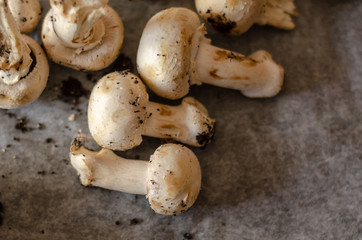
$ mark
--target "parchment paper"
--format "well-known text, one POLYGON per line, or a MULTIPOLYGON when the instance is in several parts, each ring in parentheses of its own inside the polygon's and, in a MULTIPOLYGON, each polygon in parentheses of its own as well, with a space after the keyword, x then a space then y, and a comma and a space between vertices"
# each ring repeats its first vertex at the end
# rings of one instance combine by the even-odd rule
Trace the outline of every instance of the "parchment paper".
MULTIPOLYGON (((192 87, 189 95, 195 97, 207 107, 211 116, 217 120, 215 137, 207 147, 201 149, 191 148, 199 158, 202 170, 202 190, 194 206, 188 211, 176 216, 162 216, 153 212, 144 196, 139 196, 95 188, 81 186, 75 171, 69 163, 69 145, 79 129, 90 136, 87 124, 87 95, 91 90, 94 82, 106 73, 127 64, 135 66, 137 47, 144 26, 150 17, 160 10, 172 6, 181 6, 194 9, 194 2, 190 0, 180 1, 171 0, 113 1, 109 3, 122 17, 125 27, 125 40, 122 51, 123 56, 117 66, 94 73, 77 72, 50 62, 50 78, 46 89, 37 101, 26 107, 10 111, 0 110, 0 214, 2 222, 0 226, 0 239, 295 239, 362 239, 362 142, 361 138, 362 130, 362 2, 357 0, 338 1, 334 0, 295 0, 300 16, 295 18, 296 30, 289 32, 269 27, 255 26, 244 35, 236 37, 225 36, 208 27, 209 36, 215 45, 248 55, 261 48, 270 52, 275 60, 285 68, 286 76, 282 92, 277 97, 266 99, 249 99, 242 96, 239 92, 205 85, 192 87), (78 97, 70 98, 64 97, 61 88, 70 78, 79 80, 84 90, 78 97), (74 113, 75 121, 69 121, 68 117, 74 113)), ((145 137, 141 146, 118 155, 128 158, 147 160, 157 147, 166 141, 145 137)), ((150 93, 150 100, 177 105, 178 101, 166 101, 150 93)), ((49 2, 44 0, 42 18, 49 8, 49 2)), ((40 24, 32 37, 40 39, 40 24)), ((89 147, 100 149, 93 143, 89 143, 89 147)))

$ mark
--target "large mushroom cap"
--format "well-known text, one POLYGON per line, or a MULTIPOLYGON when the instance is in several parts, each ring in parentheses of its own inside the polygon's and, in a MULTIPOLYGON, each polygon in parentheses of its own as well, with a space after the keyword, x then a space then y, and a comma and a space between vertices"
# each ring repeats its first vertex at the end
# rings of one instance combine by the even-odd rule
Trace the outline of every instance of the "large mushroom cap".
POLYGON ((148 171, 147 197, 153 210, 158 213, 167 215, 176 214, 185 211, 193 205, 196 200, 200 190, 201 184, 201 169, 197 158, 193 152, 184 146, 175 144, 166 144, 159 147, 151 157, 150 159, 148 171))
POLYGON ((143 124, 146 114, 145 106, 148 102, 148 95, 145 86, 137 76, 125 71, 123 72, 114 72, 107 75, 102 78, 97 82, 92 91, 89 102, 88 111, 88 123, 91 134, 97 143, 103 147, 115 150, 126 150, 138 145, 142 142, 142 130, 143 124))
POLYGON ((39 21, 41 13, 41 8, 40 4, 38 0, 21 0, 23 1, 10 0, 8 2, 10 10, 19 28, 22 33, 29 33, 33 31, 36 27, 39 21))
POLYGON ((118 57, 123 43, 124 35, 124 31, 123 22, 115 10, 108 6, 105 9, 106 13, 101 17, 100 21, 103 21, 105 29, 105 34, 98 45, 88 50, 86 49, 79 49, 68 47, 63 43, 57 35, 54 30, 52 21, 57 21, 53 16, 54 10, 50 10, 45 17, 42 29, 42 41, 45 49, 50 59, 57 63, 77 70, 90 71, 96 71, 107 67, 118 57), (80 53, 76 51, 81 51, 80 53))
POLYGON ((31 57, 33 58, 33 62, 29 70, 28 74, 15 84, 11 85, 5 84, 0 78, 0 108, 10 109, 22 107, 31 103, 37 99, 43 91, 46 85, 48 79, 49 71, 49 67, 47 59, 43 51, 37 42, 36 42, 31 38, 25 35, 22 35, 25 41, 28 45, 31 50, 31 57))
POLYGON ((193 34, 200 26, 200 22, 196 13, 191 10, 184 8, 169 8, 158 13, 150 19, 144 29, 140 42, 137 55, 137 62, 138 70, 142 78, 148 86, 153 91, 158 95, 170 99, 178 99, 188 94, 190 77, 192 73, 190 69, 192 62, 191 52, 192 48, 193 34))

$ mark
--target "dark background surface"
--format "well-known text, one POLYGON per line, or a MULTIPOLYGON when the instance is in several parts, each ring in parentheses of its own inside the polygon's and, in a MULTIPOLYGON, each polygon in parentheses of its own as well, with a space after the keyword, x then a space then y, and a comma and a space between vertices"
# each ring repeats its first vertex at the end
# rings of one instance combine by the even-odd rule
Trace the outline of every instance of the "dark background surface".
MULTIPOLYGON (((293 31, 288 32, 269 27, 255 26, 244 35, 236 37, 224 36, 208 27, 209 36, 215 45, 248 55, 261 48, 270 52, 275 60, 285 68, 286 74, 284 88, 278 96, 268 99, 249 99, 242 96, 239 92, 205 85, 192 87, 189 95, 194 96, 206 106, 211 116, 217 120, 215 136, 212 143, 202 149, 191 148, 199 158, 202 169, 202 190, 195 204, 188 212, 175 216, 156 215, 149 206, 145 197, 100 189, 82 187, 68 159, 70 142, 79 129, 89 135, 86 115, 88 98, 86 92, 91 90, 94 82, 106 73, 135 63, 138 42, 145 24, 152 15, 165 7, 182 6, 194 9, 193 1, 150 0, 131 2, 125 1, 109 1, 123 19, 125 27, 125 40, 122 51, 123 55, 113 67, 94 73, 79 72, 51 63, 49 82, 44 92, 36 102, 24 108, 8 111, 0 110, 0 196, 1 208, 0 239, 182 239, 186 238, 205 239, 362 239, 362 122, 362 1, 297 0, 296 5, 300 15, 295 20, 297 28, 293 31), (74 105, 72 98, 64 97, 60 87, 61 83, 66 84, 69 77, 79 80, 86 91, 74 105), (22 131, 16 128, 19 116, 25 116, 28 122, 22 131), (74 113, 76 117, 74 122, 68 121, 68 117, 74 113)), ((165 141, 145 137, 141 146, 118 155, 123 157, 147 160, 156 148, 165 141)), ((172 104, 178 103, 163 100, 150 93, 150 100, 172 104)), ((41 1, 44 16, 49 7, 48 1, 41 1)), ((32 37, 40 39, 40 25, 32 37)), ((97 148, 93 142, 90 147, 97 148)))

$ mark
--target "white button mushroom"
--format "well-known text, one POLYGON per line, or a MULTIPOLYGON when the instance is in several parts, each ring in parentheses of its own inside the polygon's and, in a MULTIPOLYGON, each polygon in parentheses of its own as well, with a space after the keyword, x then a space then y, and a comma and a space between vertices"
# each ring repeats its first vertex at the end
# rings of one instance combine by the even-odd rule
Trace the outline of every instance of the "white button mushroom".
POLYGON ((9 0, 8 3, 11 12, 14 17, 14 18, 22 33, 29 33, 33 31, 36 27, 39 21, 41 13, 41 8, 40 4, 38 0, 20 0, 22 1, 14 0, 9 0))
POLYGON ((139 160, 128 160, 118 156, 108 149, 104 148, 98 152, 92 151, 84 147, 82 143, 78 138, 74 140, 70 149, 70 157, 72 166, 75 168, 80 176, 81 183, 86 186, 94 186, 129 193, 146 195, 153 210, 158 213, 167 215, 180 213, 190 208, 194 203, 199 193, 201 184, 201 169, 197 158, 192 151, 182 145, 172 144, 166 144, 159 147, 150 158, 150 162, 139 160))
POLYGON ((102 69, 108 66, 118 57, 123 43, 124 33, 124 29, 122 21, 117 12, 107 5, 108 0, 91 0, 87 1, 77 0, 64 0, 60 1, 54 0, 50 0, 51 5, 51 9, 45 17, 42 29, 42 41, 45 49, 50 59, 57 63, 77 70, 94 71, 102 69))
POLYGON ((274 62, 270 55, 265 51, 261 50, 254 53, 249 57, 210 45, 210 40, 205 37, 205 27, 201 25, 198 17, 196 13, 186 8, 170 8, 158 13, 149 20, 143 32, 138 49, 137 60, 138 71, 145 82, 156 94, 162 97, 170 99, 177 99, 184 96, 189 92, 189 85, 206 83, 222 87, 240 90, 246 97, 270 97, 276 95, 281 89, 284 77, 284 72, 283 68, 274 62))
POLYGON ((145 86, 137 76, 128 72, 114 72, 105 76, 96 83, 91 93, 88 108, 88 123, 91 134, 97 143, 103 147, 115 150, 127 150, 139 145, 142 141, 142 135, 154 137, 171 139, 194 146, 199 147, 206 145, 210 140, 213 135, 214 120, 210 118, 206 109, 200 102, 191 97, 185 98, 179 106, 171 106, 160 104, 153 102, 149 102, 145 86))
POLYGON ((0 108, 4 108, 8 109, 21 107, 31 103, 37 99, 45 88, 49 72, 49 66, 45 55, 40 46, 32 39, 25 35, 21 35, 19 30, 11 13, 8 4, 6 0, 0 0, 0 108))
POLYGON ((291 30, 295 28, 295 25, 291 17, 297 15, 296 8, 294 4, 294 0, 195 0, 196 9, 202 18, 216 29, 222 32, 233 35, 239 35, 245 32, 255 23, 262 25, 268 25, 287 30, 291 30))

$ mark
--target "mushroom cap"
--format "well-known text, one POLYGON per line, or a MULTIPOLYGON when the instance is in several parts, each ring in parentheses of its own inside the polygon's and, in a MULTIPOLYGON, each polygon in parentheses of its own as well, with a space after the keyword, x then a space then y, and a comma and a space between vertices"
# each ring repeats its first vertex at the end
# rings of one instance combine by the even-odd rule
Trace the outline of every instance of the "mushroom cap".
POLYGON ((8 1, 8 4, 11 12, 19 28, 22 33, 29 33, 33 31, 36 27, 38 24, 40 18, 41 12, 41 8, 40 4, 38 0, 28 0, 26 1, 8 1))
POLYGON ((167 215, 176 214, 185 211, 193 205, 196 200, 200 190, 201 184, 201 171, 198 159, 192 151, 184 146, 176 144, 166 144, 159 147, 150 158, 148 172, 147 197, 153 210, 158 213, 167 215))
POLYGON ((64 66, 78 70, 89 71, 94 71, 103 69, 110 65, 119 55, 123 43, 124 35, 124 29, 122 20, 115 10, 108 6, 105 9, 106 13, 101 17, 100 21, 102 21, 105 28, 105 33, 100 44, 96 45, 94 48, 77 53, 75 48, 71 48, 64 45, 64 44, 56 34, 54 30, 52 22, 54 10, 50 9, 44 20, 42 28, 42 41, 49 58, 53 61, 64 66))
POLYGON ((148 102, 148 95, 145 86, 138 77, 131 73, 125 71, 123 72, 113 72, 101 78, 94 87, 91 93, 88 108, 88 123, 91 134, 95 140, 100 146, 114 150, 126 150, 134 147, 138 145, 142 142, 142 133, 143 123, 146 116, 146 111, 145 106, 148 102))
POLYGON ((200 15, 206 22, 210 24, 216 29, 221 32, 233 35, 239 35, 245 32, 257 21, 263 11, 265 0, 195 0, 196 9, 200 15))
POLYGON ((0 80, 0 108, 10 109, 14 108, 18 108, 29 104, 36 100, 40 95, 43 91, 46 85, 48 79, 49 71, 49 67, 47 59, 45 54, 39 44, 31 38, 25 35, 22 35, 25 41, 28 45, 31 50, 33 57, 33 63, 30 68, 30 72, 18 82, 12 85, 8 85, 4 83, 0 80))
POLYGON ((193 36, 195 32, 200 26, 200 22, 196 13, 191 10, 184 8, 169 8, 156 14, 149 20, 144 29, 140 42, 137 55, 137 62, 138 72, 150 89, 158 95, 170 99, 177 99, 186 95, 189 90, 189 82, 192 74, 191 65, 193 60, 192 55, 193 36))

